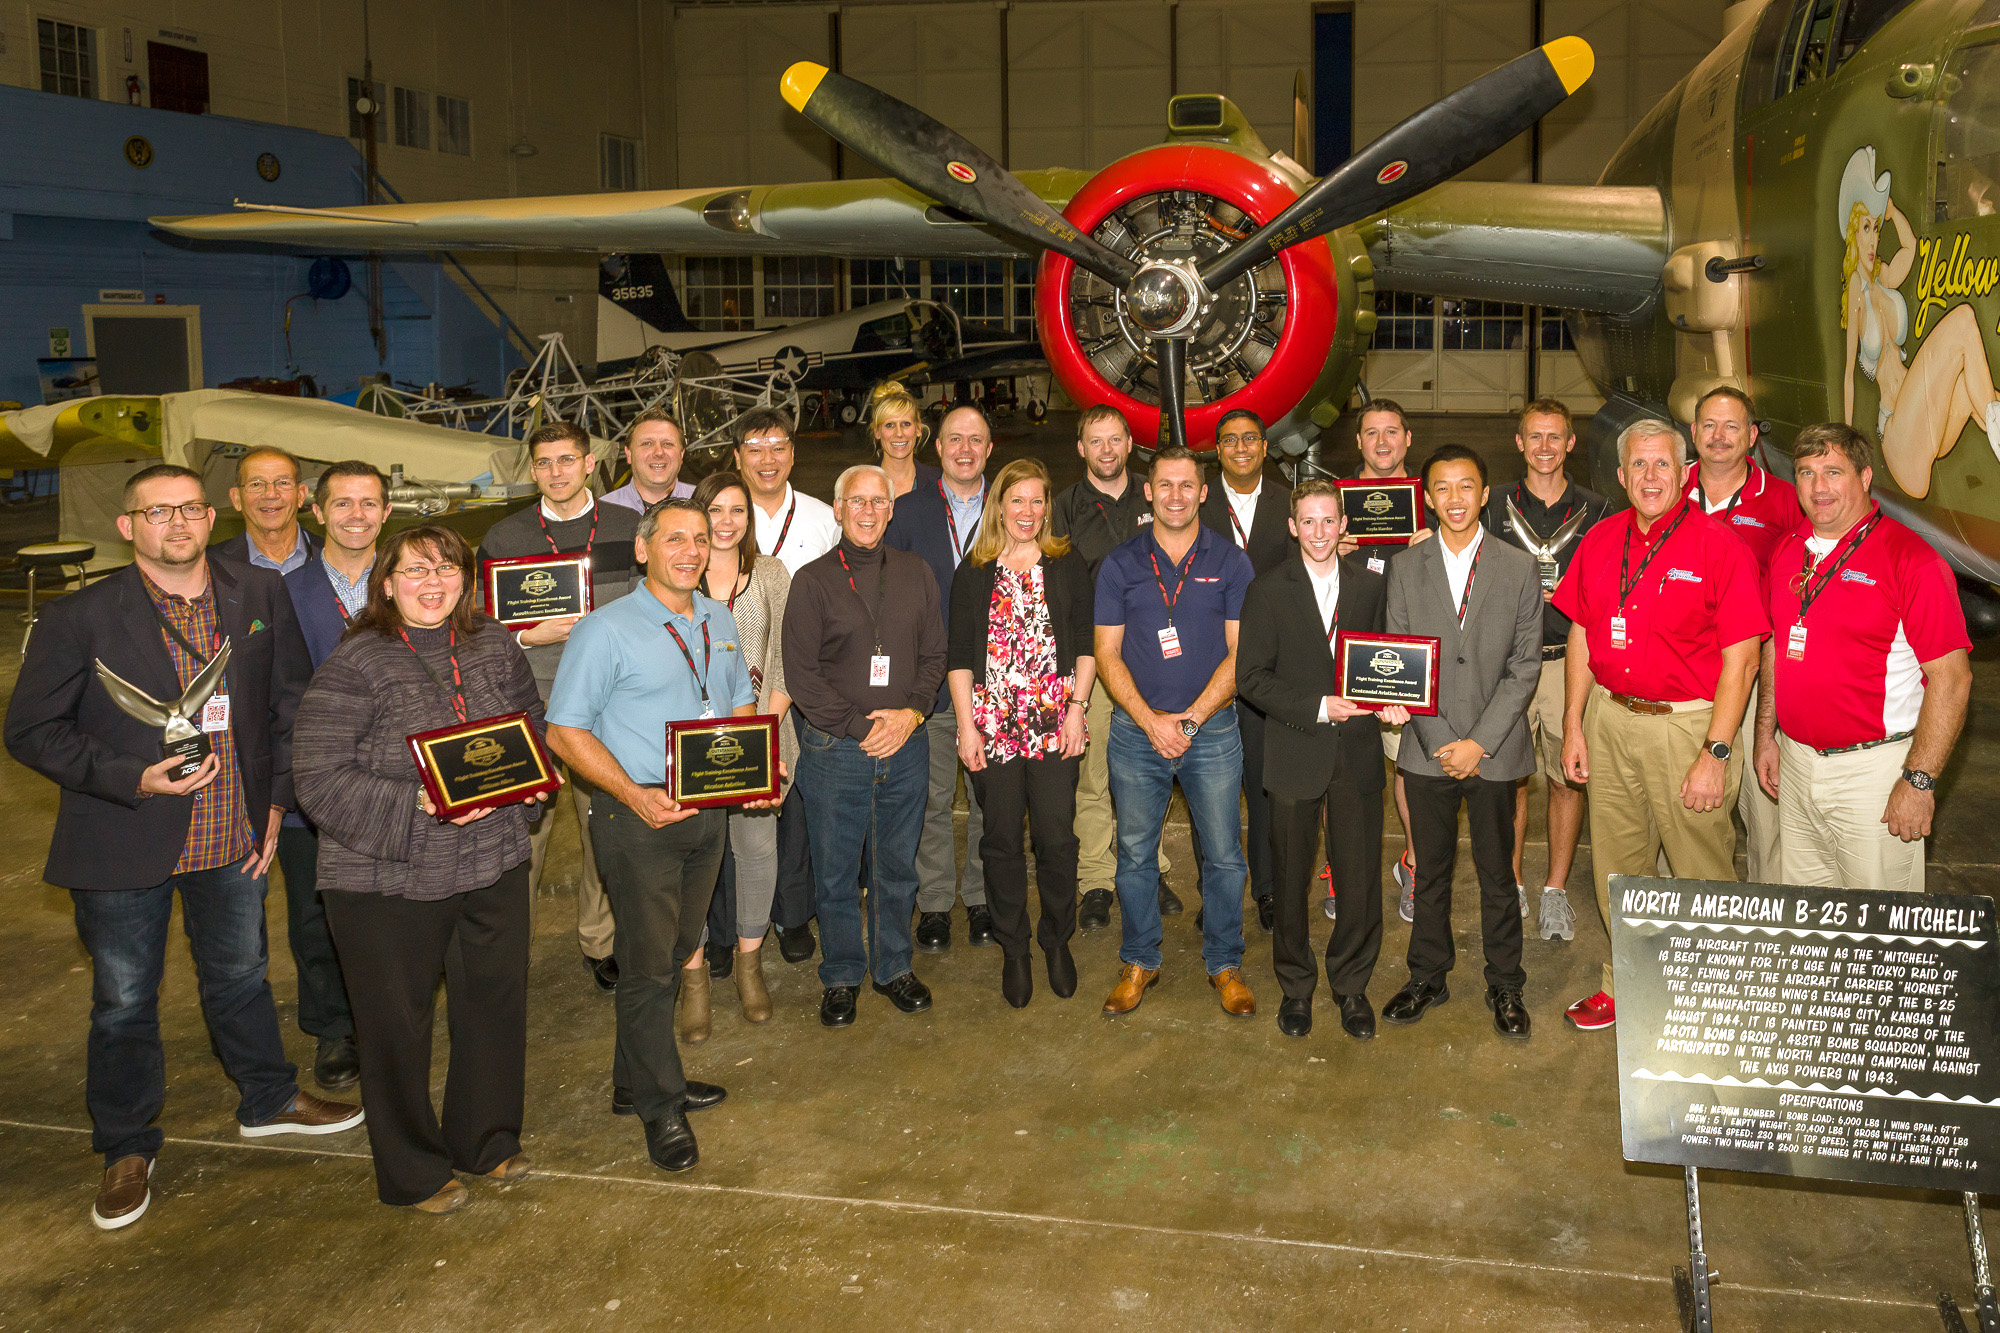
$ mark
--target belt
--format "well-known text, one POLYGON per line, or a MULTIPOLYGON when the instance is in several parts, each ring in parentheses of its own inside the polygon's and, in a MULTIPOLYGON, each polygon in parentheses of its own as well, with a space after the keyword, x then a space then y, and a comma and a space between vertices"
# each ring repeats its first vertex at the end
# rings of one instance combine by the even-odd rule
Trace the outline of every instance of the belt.
POLYGON ((1905 731, 1878 739, 1846 746, 1822 749, 1817 747, 1812 747, 1819 756, 1824 757, 1862 751, 1910 739, 1914 735, 1913 731, 1905 731))
POLYGON ((1657 701, 1647 700, 1606 690, 1608 697, 1615 703, 1638 715, 1651 716, 1667 716, 1677 712, 1694 711, 1703 707, 1712 707, 1712 702, 1707 700, 1677 701, 1657 701))
POLYGON ((1541 660, 1545 662, 1565 659, 1566 653, 1566 644, 1561 645, 1545 646, 1541 649, 1541 660))

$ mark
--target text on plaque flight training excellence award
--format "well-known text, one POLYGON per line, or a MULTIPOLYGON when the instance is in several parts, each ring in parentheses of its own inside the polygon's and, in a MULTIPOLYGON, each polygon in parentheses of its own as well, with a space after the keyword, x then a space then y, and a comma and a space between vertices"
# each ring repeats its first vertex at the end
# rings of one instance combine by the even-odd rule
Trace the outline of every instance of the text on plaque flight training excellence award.
POLYGON ((473 811, 526 801, 559 788, 561 784, 553 759, 525 713, 513 712, 407 736, 420 778, 441 822, 473 811))
POLYGON ((666 785, 669 797, 679 805, 700 808, 775 799, 779 793, 777 717, 770 715, 748 716, 668 722, 666 726, 666 785))
POLYGON ((1441 640, 1435 637, 1343 632, 1336 636, 1335 663, 1340 696, 1360 707, 1375 711, 1389 705, 1401 705, 1414 715, 1436 716, 1441 640))
POLYGON ((221 683, 232 650, 230 641, 225 638, 215 657, 208 662, 179 698, 169 703, 157 700, 115 674, 99 658, 95 662, 97 678, 120 709, 145 724, 163 728, 161 759, 177 756, 183 761, 167 774, 168 781, 183 781, 193 776, 210 752, 209 731, 227 727, 227 699, 219 700, 220 721, 213 726, 205 707, 221 683), (193 720, 197 714, 203 714, 203 724, 198 727, 193 720))
POLYGON ((486 612, 509 630, 529 629, 547 620, 586 615, 592 610, 591 562, 587 552, 485 560, 481 567, 486 612))
POLYGON ((1419 477, 1379 479, 1341 479, 1335 481, 1349 536, 1361 544, 1404 544, 1426 526, 1426 511, 1419 477))

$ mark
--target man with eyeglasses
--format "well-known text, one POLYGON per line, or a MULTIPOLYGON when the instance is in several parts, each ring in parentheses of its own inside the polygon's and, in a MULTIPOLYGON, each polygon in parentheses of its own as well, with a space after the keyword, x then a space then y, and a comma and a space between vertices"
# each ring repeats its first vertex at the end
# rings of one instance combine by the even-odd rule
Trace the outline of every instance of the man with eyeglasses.
MULTIPOLYGON (((590 563, 593 610, 625 595, 635 584, 635 543, 641 515, 627 506, 598 503, 588 485, 593 466, 589 436, 573 423, 551 422, 530 433, 527 446, 539 503, 496 522, 482 540, 478 555, 482 569, 486 560, 549 555, 585 555, 590 563)), ((581 862, 577 899, 579 940, 585 961, 600 992, 614 993, 618 978, 614 919, 598 872, 590 830, 590 788, 582 781, 570 781, 568 789, 578 828, 581 862)), ((567 642, 580 617, 561 617, 517 632, 546 704, 567 642)), ((530 895, 538 890, 554 825, 554 802, 531 830, 530 895)))
POLYGON ((229 491, 230 504, 244 517, 245 531, 216 545, 218 555, 288 575, 317 555, 321 541, 301 526, 298 515, 304 495, 299 461, 286 451, 271 446, 258 446, 237 460, 237 482, 229 491))
MULTIPOLYGON (((1268 446, 1262 418, 1246 409, 1229 411, 1217 424, 1216 453, 1222 471, 1222 485, 1209 487, 1200 509, 1200 523, 1246 553, 1257 577, 1279 566, 1295 552, 1297 546, 1290 532, 1290 489, 1281 478, 1265 476, 1268 446)), ((1272 857, 1270 804, 1263 784, 1265 715, 1253 705, 1239 699, 1237 713, 1243 752, 1243 789, 1247 807, 1247 851, 1251 887, 1261 927, 1268 932, 1274 929, 1276 904, 1272 857)))
POLYGON ((628 429, 624 453, 631 476, 627 484, 604 494, 603 503, 622 505, 641 514, 668 498, 691 498, 695 487, 678 479, 684 459, 683 433, 677 418, 663 409, 652 409, 640 415, 628 429))
POLYGON ((267 973, 265 895, 282 813, 294 805, 291 757, 292 721, 310 675, 310 662, 280 578, 264 570, 206 558, 213 517, 199 473, 158 463, 137 473, 126 485, 117 527, 133 547, 134 564, 43 608, 20 669, 4 725, 8 753, 63 788, 43 879, 71 892, 79 936, 93 963, 93 992, 85 1094, 105 1172, 91 1215, 98 1229, 116 1230, 139 1220, 151 1203, 150 1174, 165 1135, 154 1122, 165 1104, 166 1084, 158 1005, 175 896, 179 895, 210 1044, 237 1088, 240 1135, 330 1134, 362 1124, 362 1109, 302 1092, 286 1055, 267 973), (190 776, 174 779, 181 757, 161 758, 162 731, 120 708, 97 675, 98 664, 155 699, 178 699, 227 643, 231 653, 221 683, 198 716, 210 751, 190 776))

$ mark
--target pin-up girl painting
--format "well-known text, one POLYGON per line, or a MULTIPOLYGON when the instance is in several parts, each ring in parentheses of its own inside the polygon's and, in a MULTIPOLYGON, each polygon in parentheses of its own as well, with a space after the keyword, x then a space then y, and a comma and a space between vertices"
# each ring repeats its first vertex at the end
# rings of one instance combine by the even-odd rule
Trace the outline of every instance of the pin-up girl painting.
POLYGON ((1844 236, 1842 325, 1846 332, 1842 418, 1852 425, 1855 413, 1855 373, 1857 369, 1878 387, 1877 438, 1892 476, 1906 494, 1920 499, 1929 493, 1933 463, 1953 448, 1968 423, 1978 423, 2000 459, 2000 405, 1975 312, 1969 304, 1959 303, 1939 318, 1906 364, 1903 347, 1909 333, 1909 311, 1900 291, 1919 253, 1911 224, 1891 198, 1891 173, 1875 171, 1875 147, 1863 145, 1850 157, 1842 179, 1837 217, 1844 236), (1885 264, 1880 253, 1884 227, 1895 231, 1895 251, 1885 264))

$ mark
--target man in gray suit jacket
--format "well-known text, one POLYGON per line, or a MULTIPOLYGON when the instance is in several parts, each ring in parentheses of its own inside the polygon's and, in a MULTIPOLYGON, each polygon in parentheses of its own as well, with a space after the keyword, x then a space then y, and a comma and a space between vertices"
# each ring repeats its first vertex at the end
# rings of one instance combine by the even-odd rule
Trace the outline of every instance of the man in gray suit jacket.
POLYGON ((1434 451, 1422 468, 1427 502, 1439 521, 1439 539, 1409 548, 1390 563, 1387 632, 1439 639, 1438 715, 1413 717, 1404 730, 1397 762, 1407 788, 1416 865, 1415 916, 1408 954, 1410 980, 1381 1013, 1388 1023, 1415 1023, 1431 1005, 1448 1000, 1445 978, 1455 961, 1450 919, 1459 809, 1466 808, 1480 889, 1488 1003, 1501 1036, 1524 1040, 1531 1034, 1523 990, 1521 908, 1510 864, 1516 782, 1534 769, 1534 751, 1524 714, 1539 678, 1542 600, 1536 563, 1523 551, 1487 537, 1480 519, 1488 498, 1486 464, 1468 448, 1449 444, 1434 451))

